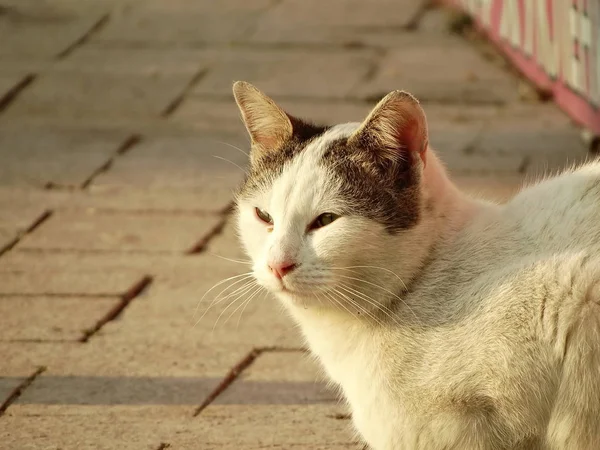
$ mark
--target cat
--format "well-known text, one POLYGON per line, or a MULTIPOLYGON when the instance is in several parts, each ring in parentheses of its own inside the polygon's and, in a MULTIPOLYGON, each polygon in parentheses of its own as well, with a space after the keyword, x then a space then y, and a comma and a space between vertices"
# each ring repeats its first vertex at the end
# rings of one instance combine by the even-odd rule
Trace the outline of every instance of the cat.
POLYGON ((428 143, 427 121, 420 103, 408 93, 394 90, 378 103, 363 122, 320 127, 287 114, 275 102, 249 83, 235 82, 233 92, 252 143, 247 177, 237 196, 237 228, 257 282, 278 297, 300 326, 309 346, 351 407, 353 424, 365 443, 374 450, 497 450, 501 449, 600 450, 600 162, 592 162, 525 188, 504 205, 472 198, 457 189, 428 143))

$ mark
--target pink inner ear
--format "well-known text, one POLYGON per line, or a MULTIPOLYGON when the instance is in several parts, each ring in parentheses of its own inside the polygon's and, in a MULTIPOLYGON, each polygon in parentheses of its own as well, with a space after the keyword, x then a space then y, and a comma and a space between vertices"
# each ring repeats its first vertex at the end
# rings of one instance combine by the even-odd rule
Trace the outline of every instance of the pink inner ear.
POLYGON ((423 162, 424 166, 426 163, 426 154, 428 146, 428 140, 426 128, 420 121, 418 118, 413 116, 398 123, 399 141, 409 152, 410 155, 417 153, 423 162))

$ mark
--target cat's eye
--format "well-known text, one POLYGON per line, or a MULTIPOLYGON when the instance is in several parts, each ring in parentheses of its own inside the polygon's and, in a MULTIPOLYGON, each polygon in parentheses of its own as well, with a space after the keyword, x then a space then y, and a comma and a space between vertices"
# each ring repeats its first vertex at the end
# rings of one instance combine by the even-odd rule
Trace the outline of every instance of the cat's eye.
POLYGON ((321 228, 330 224, 339 218, 339 216, 335 214, 331 213, 324 213, 320 215, 319 215, 312 223, 309 228, 312 230, 316 229, 321 228))
POLYGON ((258 218, 263 222, 270 225, 273 225, 273 220, 271 216, 266 212, 258 208, 255 208, 255 212, 258 218))

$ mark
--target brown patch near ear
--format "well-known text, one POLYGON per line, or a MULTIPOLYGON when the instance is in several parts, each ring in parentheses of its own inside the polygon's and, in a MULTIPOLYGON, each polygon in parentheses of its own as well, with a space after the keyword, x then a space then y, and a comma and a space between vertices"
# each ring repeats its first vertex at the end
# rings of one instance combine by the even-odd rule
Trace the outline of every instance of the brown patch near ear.
POLYGON ((293 127, 292 122, 289 117, 273 100, 249 83, 240 81, 233 84, 233 93, 241 113, 243 121, 251 138, 253 146, 253 150, 251 156, 253 162, 258 153, 263 153, 275 151, 279 149, 292 137, 293 131, 293 127))
POLYGON ((325 132, 330 127, 315 125, 290 116, 289 116, 290 120, 293 124, 293 132, 291 137, 283 143, 281 147, 276 151, 261 152, 254 157, 245 181, 239 193, 242 197, 262 189, 266 189, 271 182, 281 174, 286 164, 303 151, 310 142, 325 132))

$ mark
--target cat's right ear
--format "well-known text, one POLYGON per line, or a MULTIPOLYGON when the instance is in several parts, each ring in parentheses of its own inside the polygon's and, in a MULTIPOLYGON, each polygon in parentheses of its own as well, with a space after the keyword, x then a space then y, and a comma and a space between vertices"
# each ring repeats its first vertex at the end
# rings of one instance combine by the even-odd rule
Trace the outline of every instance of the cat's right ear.
POLYGON ((253 150, 257 150, 259 153, 278 150, 287 141, 293 136, 293 127, 289 116, 271 99, 251 84, 243 81, 236 81, 233 86, 233 93, 244 123, 252 141, 253 150))

